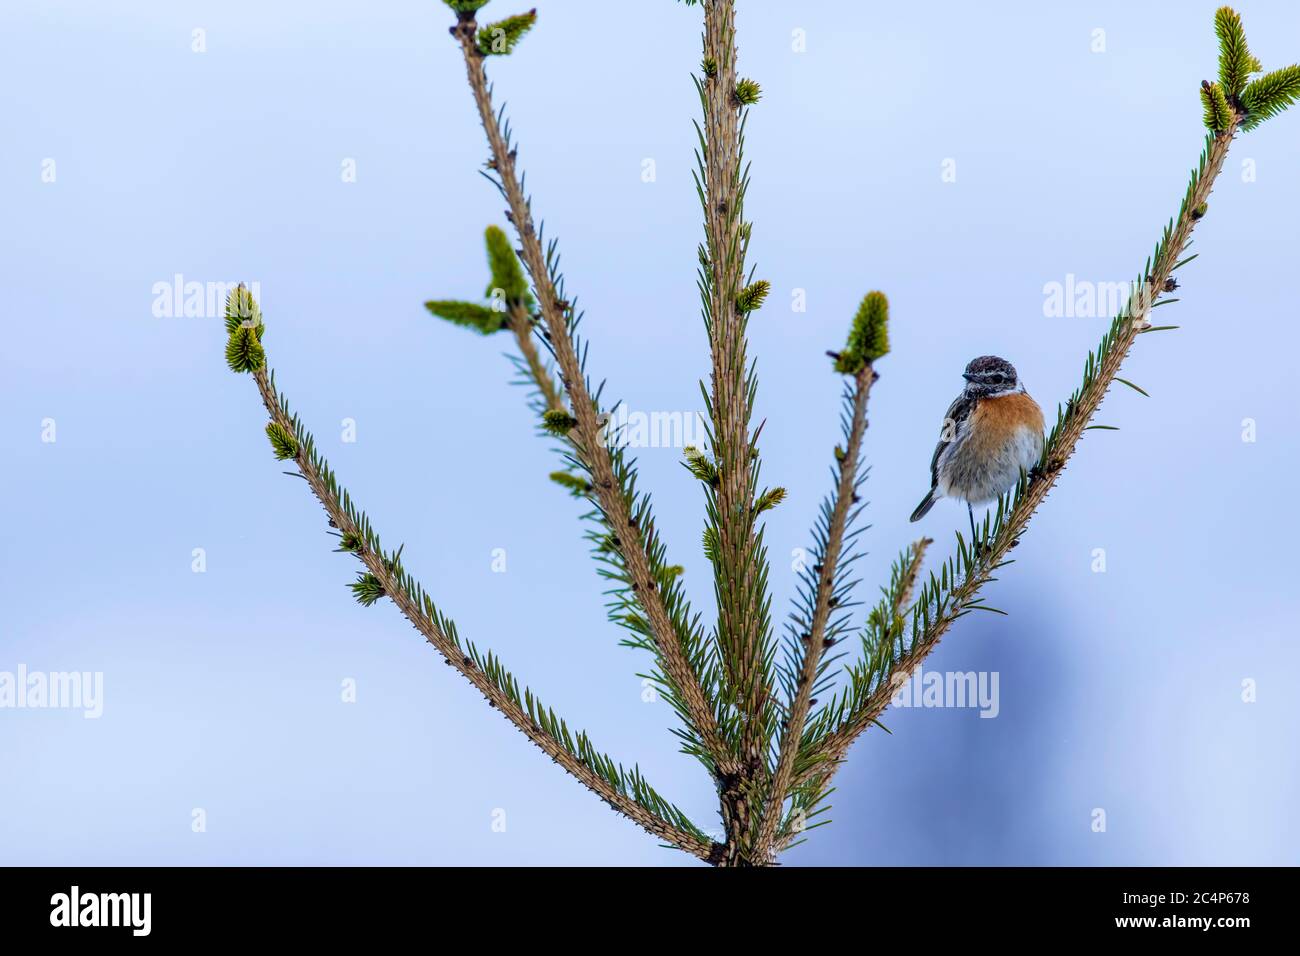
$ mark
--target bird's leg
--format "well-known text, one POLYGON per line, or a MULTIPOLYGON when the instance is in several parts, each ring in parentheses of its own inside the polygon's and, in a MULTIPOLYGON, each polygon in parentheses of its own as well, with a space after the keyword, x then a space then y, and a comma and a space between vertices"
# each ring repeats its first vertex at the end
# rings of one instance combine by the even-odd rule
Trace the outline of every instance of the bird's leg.
POLYGON ((973 553, 977 558, 982 554, 984 547, 979 538, 973 516, 973 505, 968 501, 968 515, 970 522, 971 538, 973 553))

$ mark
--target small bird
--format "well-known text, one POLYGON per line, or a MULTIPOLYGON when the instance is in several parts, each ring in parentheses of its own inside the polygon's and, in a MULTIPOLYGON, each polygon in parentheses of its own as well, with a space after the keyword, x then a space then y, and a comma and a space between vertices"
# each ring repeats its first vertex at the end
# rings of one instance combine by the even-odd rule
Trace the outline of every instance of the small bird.
POLYGON ((970 361, 963 374, 967 386, 947 410, 942 436, 931 462, 932 487, 911 516, 912 523, 923 517, 940 497, 958 498, 967 501, 973 540, 976 536, 972 506, 992 501, 1018 481, 1021 471, 1032 469, 1039 461, 1044 447, 1044 417, 1037 403, 1027 394, 1012 364, 998 356, 981 356, 970 361))

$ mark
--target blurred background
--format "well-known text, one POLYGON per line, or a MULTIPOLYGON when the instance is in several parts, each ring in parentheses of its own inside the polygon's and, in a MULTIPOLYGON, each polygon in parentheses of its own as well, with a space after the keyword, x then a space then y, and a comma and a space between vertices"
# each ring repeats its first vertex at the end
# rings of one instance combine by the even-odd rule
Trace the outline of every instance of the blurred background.
MULTIPOLYGON (((483 339, 428 316, 425 298, 477 298, 486 282, 482 228, 504 221, 500 197, 476 173, 487 153, 441 2, 6 2, 0 10, 0 270, 8 296, 0 358, 0 482, 8 516, 0 556, 0 672, 103 672, 103 712, 0 708, 0 862, 14 864, 692 864, 612 813, 553 766, 451 672, 387 602, 365 610, 346 591, 357 565, 332 549, 321 510, 269 454, 256 389, 224 367, 221 316, 167 315, 156 290, 180 283, 258 282, 277 379, 356 499, 469 639, 498 651, 521 680, 710 829, 717 826, 713 789, 696 763, 676 752, 664 702, 643 700, 644 656, 620 647, 571 500, 544 477, 557 466, 510 378, 505 337, 483 339)), ((785 857, 786 864, 1288 864, 1300 855, 1296 620, 1300 602, 1294 580, 1297 313, 1291 279, 1300 211, 1300 115, 1285 114, 1236 142, 1164 322, 1183 328, 1141 339, 1124 374, 1152 394, 1112 393, 1097 420, 1123 430, 1090 432, 988 600, 1011 615, 962 618, 925 669, 999 675, 997 718, 964 707, 894 709, 854 747, 833 798, 832 823, 785 857)), ((754 262, 775 291, 751 324, 766 480, 792 492, 768 520, 776 621, 783 621, 838 437, 839 380, 827 360, 868 288, 890 295, 893 346, 871 398, 863 598, 871 601, 898 549, 922 531, 946 554, 965 509, 944 501, 918 526, 906 519, 928 486, 928 460, 964 362, 984 352, 1008 356, 1048 413, 1069 394, 1111 315, 1050 313, 1050 287, 1133 280, 1180 199, 1203 140, 1197 85, 1217 72, 1212 3, 739 3, 741 70, 764 87, 748 126, 754 262)), ((709 361, 694 279, 701 218, 691 178, 700 11, 666 0, 551 2, 515 55, 490 62, 546 232, 560 238, 569 288, 586 310, 592 372, 633 411, 697 411, 709 361)), ((712 615, 712 587, 699 546, 704 501, 673 448, 643 448, 638 457, 662 530, 697 608, 712 615)), ((1300 7, 1280 0, 1242 0, 1245 29, 1266 68, 1300 60, 1300 7)), ((495 0, 482 19, 520 12, 495 0)))

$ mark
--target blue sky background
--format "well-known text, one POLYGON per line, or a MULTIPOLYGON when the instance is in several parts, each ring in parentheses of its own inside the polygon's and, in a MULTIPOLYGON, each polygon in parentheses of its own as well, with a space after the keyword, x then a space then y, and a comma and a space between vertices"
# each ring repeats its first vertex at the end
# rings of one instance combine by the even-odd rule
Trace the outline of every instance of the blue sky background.
MULTIPOLYGON (((103 671, 105 714, 0 709, 0 862, 38 864, 683 864, 548 763, 444 665, 388 603, 364 610, 347 595, 355 564, 332 550, 320 510, 270 456, 255 388, 225 369, 220 319, 154 317, 155 282, 260 282, 271 364, 345 483, 470 640, 497 649, 517 675, 706 826, 716 825, 710 783, 672 744, 667 705, 642 702, 638 655, 619 646, 570 500, 544 479, 555 464, 509 378, 504 339, 486 341, 429 318, 423 299, 477 295, 485 281, 481 229, 503 221, 501 199, 475 172, 487 153, 440 2, 7 2, 0 11, 0 262, 7 298, 0 363, 0 487, 9 506, 0 563, 0 669, 103 671), (343 679, 357 681, 357 703, 339 701, 343 679), (207 572, 191 572, 192 549, 206 549, 207 572), (494 548, 506 548, 507 573, 492 573, 494 548), (207 832, 191 832, 194 807, 207 812, 207 832), (206 30, 206 53, 191 52, 193 29, 206 30)), ((1098 419, 1123 430, 1090 433, 989 599, 1011 615, 963 618, 926 666, 1000 672, 999 718, 961 709, 896 711, 858 743, 839 778, 832 824, 785 858, 788 864, 1295 864, 1300 849, 1294 499, 1297 325, 1293 272, 1300 201, 1300 115, 1285 114, 1235 144, 1182 278, 1182 302, 1160 313, 1183 329, 1141 339, 1125 373, 1152 394, 1113 393, 1098 419)), ((1108 318, 1044 317, 1045 283, 1133 279, 1181 196, 1202 140, 1197 84, 1216 72, 1211 3, 935 4, 741 2, 741 69, 765 88, 748 128, 754 260, 775 291, 752 324, 767 479, 792 491, 768 523, 778 620, 797 582, 789 564, 827 487, 841 385, 822 353, 841 344, 857 301, 871 287, 890 294, 893 349, 872 396, 864 598, 918 529, 947 544, 967 517, 951 502, 909 527, 942 416, 972 355, 1005 354, 1046 409, 1067 396, 1108 318), (806 289, 807 312, 791 311, 793 289, 806 289)), ((560 240, 570 287, 587 309, 592 371, 634 410, 696 411, 709 360, 693 277, 700 216, 690 177, 700 13, 666 0, 548 0, 535 33, 491 72, 514 123, 537 212, 560 240)), ((713 603, 699 540, 703 502, 673 448, 640 453, 662 531, 698 608, 713 603)), ((1255 51, 1269 68, 1300 60, 1300 7, 1277 0, 1240 6, 1255 51)))

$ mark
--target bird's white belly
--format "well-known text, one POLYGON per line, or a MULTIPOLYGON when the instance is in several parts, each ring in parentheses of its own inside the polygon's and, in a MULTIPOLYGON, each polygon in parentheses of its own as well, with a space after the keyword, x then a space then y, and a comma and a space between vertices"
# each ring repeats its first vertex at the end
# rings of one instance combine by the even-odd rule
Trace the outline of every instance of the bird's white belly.
POLYGON ((1022 470, 1027 471, 1037 464, 1043 449, 1042 432, 1026 427, 1019 427, 1000 447, 992 449, 985 445, 977 449, 961 434, 949 445, 939 466, 939 490, 944 496, 958 498, 976 504, 992 501, 1016 483, 1022 470))

